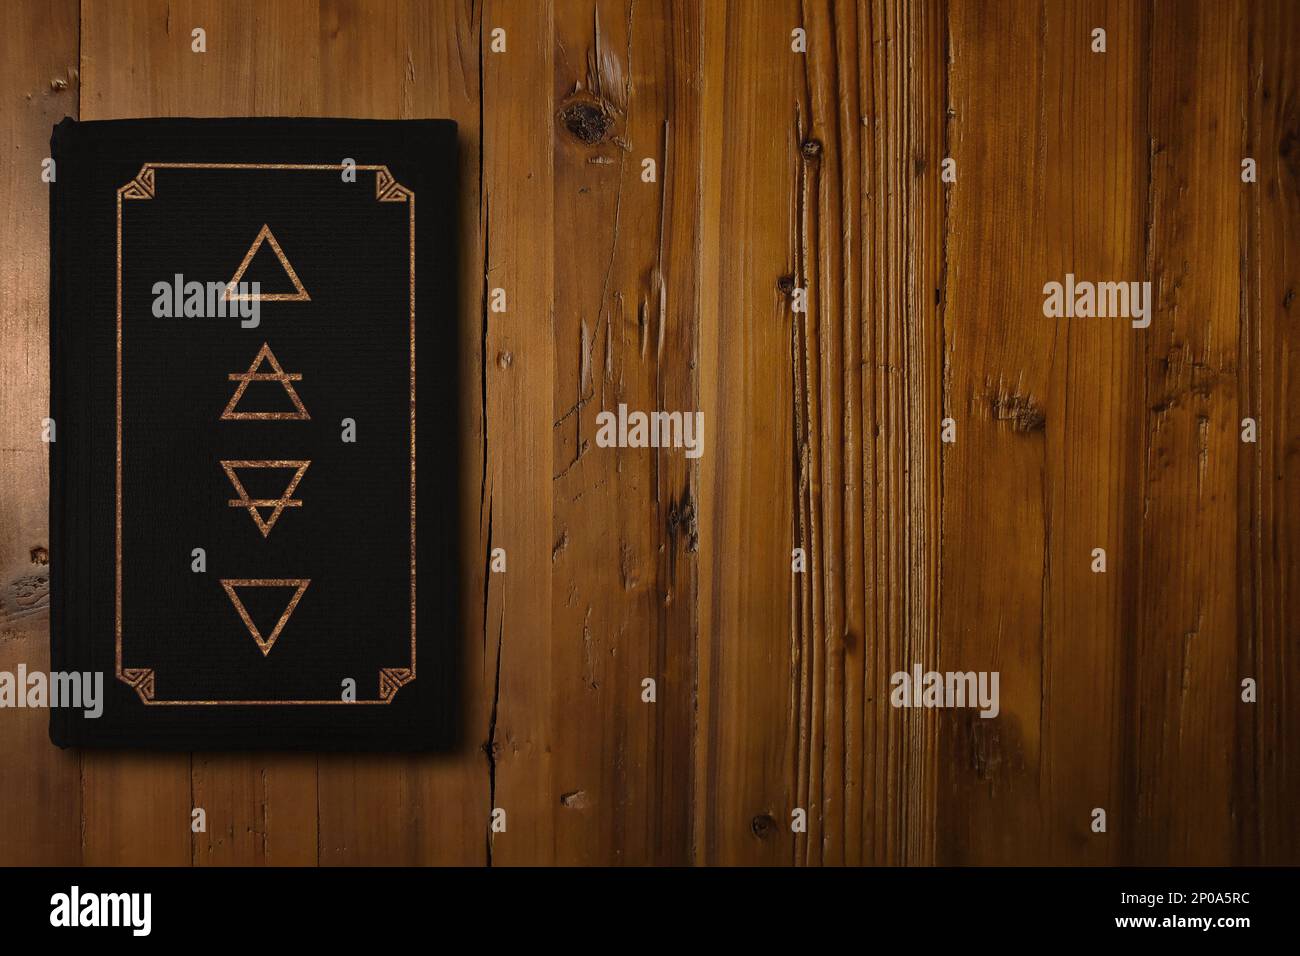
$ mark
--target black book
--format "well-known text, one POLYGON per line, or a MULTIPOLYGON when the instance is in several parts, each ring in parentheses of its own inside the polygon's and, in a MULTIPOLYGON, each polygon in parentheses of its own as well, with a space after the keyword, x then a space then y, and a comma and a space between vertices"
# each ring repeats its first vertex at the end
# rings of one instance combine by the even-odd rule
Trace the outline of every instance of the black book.
POLYGON ((58 124, 52 137, 51 235, 51 671, 102 677, 102 713, 90 718, 81 707, 51 708, 51 739, 60 746, 208 749, 430 750, 454 745, 458 712, 458 546, 457 144, 455 123, 442 120, 154 119, 58 124))

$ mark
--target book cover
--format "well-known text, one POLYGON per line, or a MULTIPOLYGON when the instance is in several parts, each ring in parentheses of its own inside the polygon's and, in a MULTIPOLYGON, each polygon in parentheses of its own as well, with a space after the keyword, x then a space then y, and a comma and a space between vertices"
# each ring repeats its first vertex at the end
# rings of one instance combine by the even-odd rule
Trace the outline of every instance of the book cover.
POLYGON ((452 746, 457 726, 458 348, 456 314, 456 124, 445 120, 151 119, 58 124, 51 139, 56 176, 51 193, 51 581, 52 671, 104 683, 101 714, 52 707, 51 736, 57 745, 178 749, 429 750, 452 746))

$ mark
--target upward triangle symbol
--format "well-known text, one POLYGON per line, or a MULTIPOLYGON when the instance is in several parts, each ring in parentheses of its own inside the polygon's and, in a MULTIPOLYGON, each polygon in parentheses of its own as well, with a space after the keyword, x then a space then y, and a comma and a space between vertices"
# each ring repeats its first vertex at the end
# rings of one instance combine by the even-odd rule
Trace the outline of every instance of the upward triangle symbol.
POLYGON ((239 300, 250 301, 310 301, 310 297, 267 224, 264 224, 250 247, 231 280, 227 284, 224 296, 225 301, 239 300), (236 292, 238 285, 257 252, 262 246, 264 242, 269 244, 285 273, 290 280, 295 291, 291 293, 259 293, 236 292))

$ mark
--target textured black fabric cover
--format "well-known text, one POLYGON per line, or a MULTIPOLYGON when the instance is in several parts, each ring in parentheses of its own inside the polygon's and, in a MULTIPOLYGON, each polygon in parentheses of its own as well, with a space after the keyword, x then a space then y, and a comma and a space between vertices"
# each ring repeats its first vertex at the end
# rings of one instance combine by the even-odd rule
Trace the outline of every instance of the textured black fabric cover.
MULTIPOLYGON (((51 446, 52 670, 104 672, 105 711, 97 720, 66 709, 51 710, 51 738, 59 745, 180 749, 446 749, 456 739, 458 674, 457 476, 456 127, 450 120, 382 121, 316 119, 166 119, 58 124, 51 139, 57 179, 51 188, 51 407, 58 438, 51 446), (241 328, 239 317, 154 317, 155 282, 229 282, 263 227, 269 227, 310 301, 262 301, 258 328, 241 328), (310 461, 286 506, 264 534, 236 492, 221 461, 310 461), (311 581, 265 654, 222 581, 311 581), (265 343, 310 417, 301 417, 280 380, 251 380, 235 410, 290 413, 270 420, 221 416, 265 343), (121 209, 121 664, 117 659, 118 205, 121 209), (415 598, 412 594, 411 268, 415 268, 415 598), (359 165, 354 182, 345 182, 340 169, 229 169, 236 164, 340 166, 347 158, 359 165), (206 550, 206 572, 192 571, 193 549, 206 550), (355 680, 357 704, 342 702, 346 678, 355 680), (342 441, 344 419, 355 420, 355 443, 342 441), (230 701, 330 701, 330 703, 219 703, 230 701)), ((251 621, 265 640, 297 587, 235 586, 251 621)), ((277 499, 297 468, 236 468, 250 499, 277 499)), ((265 241, 242 278, 262 281, 262 293, 298 294, 265 241)))

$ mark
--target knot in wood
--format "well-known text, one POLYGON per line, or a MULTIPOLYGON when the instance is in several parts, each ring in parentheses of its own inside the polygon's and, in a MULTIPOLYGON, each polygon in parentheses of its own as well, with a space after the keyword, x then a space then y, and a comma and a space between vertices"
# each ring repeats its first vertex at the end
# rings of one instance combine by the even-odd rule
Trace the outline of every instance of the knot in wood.
POLYGON ((559 116, 561 123, 575 139, 588 146, 594 146, 607 139, 614 122, 611 111, 601 102, 588 99, 579 99, 568 102, 561 110, 559 116))

